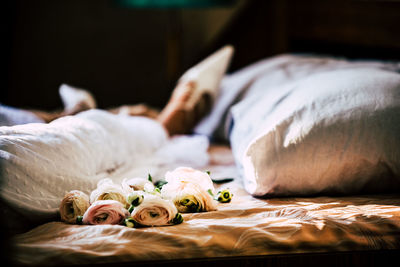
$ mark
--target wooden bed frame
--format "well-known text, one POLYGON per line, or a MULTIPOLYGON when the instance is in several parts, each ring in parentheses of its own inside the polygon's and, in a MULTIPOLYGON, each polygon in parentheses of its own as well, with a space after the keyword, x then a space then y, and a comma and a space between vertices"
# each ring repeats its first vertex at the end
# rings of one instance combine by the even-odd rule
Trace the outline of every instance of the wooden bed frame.
POLYGON ((399 250, 384 250, 380 251, 364 251, 342 252, 322 253, 286 254, 261 256, 228 257, 214 258, 210 258, 175 260, 159 260, 117 263, 92 264, 76 265, 63 265, 63 267, 87 267, 91 266, 102 267, 108 266, 121 267, 140 266, 138 267, 154 266, 177 267, 182 266, 199 267, 210 266, 208 267, 217 266, 277 266, 281 267, 290 266, 308 266, 306 267, 319 266, 329 267, 338 266, 360 266, 364 267, 383 266, 393 266, 393 262, 398 262, 400 257, 399 250))

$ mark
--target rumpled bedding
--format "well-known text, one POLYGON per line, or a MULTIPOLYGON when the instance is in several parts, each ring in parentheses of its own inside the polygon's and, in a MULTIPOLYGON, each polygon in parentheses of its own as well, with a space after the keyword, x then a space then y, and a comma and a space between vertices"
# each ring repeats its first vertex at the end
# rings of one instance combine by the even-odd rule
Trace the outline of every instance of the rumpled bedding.
POLYGON ((1 209, 6 209, 8 214, 4 220, 8 227, 17 232, 23 230, 32 225, 56 219, 59 205, 61 200, 66 193, 72 190, 80 190, 87 194, 95 189, 98 181, 105 178, 110 178, 119 184, 124 178, 145 177, 149 174, 161 178, 165 171, 180 164, 203 165, 208 162, 208 139, 200 136, 189 137, 185 136, 169 139, 166 131, 160 124, 153 120, 143 117, 132 117, 121 115, 114 115, 105 111, 97 110, 90 110, 74 116, 69 116, 58 119, 48 124, 38 123, 19 125, 11 127, 0 127, 0 195, 6 206, 1 209), (20 217, 20 220, 7 220, 12 217, 20 217))
MULTIPOLYGON (((21 223, 40 226, 12 237, 13 258, 17 263, 32 265, 81 264, 131 262, 172 259, 283 254, 311 252, 400 249, 400 195, 372 195, 366 196, 257 199, 248 194, 243 188, 240 178, 240 172, 234 163, 232 152, 229 148, 211 147, 207 154, 208 140, 201 136, 185 136, 169 139, 164 129, 157 123, 148 119, 117 116, 98 110, 92 110, 70 117, 65 117, 48 124, 34 124, 0 128, 0 169, 1 173, 0 194, 10 212, 17 211, 13 216, 5 216, 4 220, 11 219, 8 226, 12 228, 21 223), (71 190, 80 190, 88 194, 95 188, 98 181, 107 177, 118 183, 125 178, 144 177, 149 173, 156 178, 162 178, 166 170, 172 170, 178 166, 189 166, 211 171, 212 179, 236 178, 233 182, 218 185, 222 189, 228 187, 234 195, 231 203, 219 204, 216 211, 184 214, 184 222, 179 225, 164 227, 130 228, 118 225, 72 225, 60 222, 57 216, 57 208, 64 194, 71 190)), ((319 64, 329 69, 331 64, 329 59, 311 60, 286 55, 267 62, 262 62, 225 79, 226 90, 233 90, 227 101, 217 102, 213 112, 218 114, 205 119, 197 129, 199 133, 202 125, 221 126, 229 132, 232 120, 220 123, 228 112, 227 107, 243 95, 262 93, 266 80, 272 86, 291 77, 295 80, 310 72, 319 64), (291 69, 289 61, 299 60, 299 68, 291 69), (270 73, 274 78, 262 77, 262 73, 270 73), (234 88, 227 85, 236 84, 234 88)), ((242 149, 241 144, 250 141, 245 138, 252 129, 239 126, 235 117, 235 127, 231 134, 231 141, 236 157, 242 149)), ((375 64, 384 69, 389 65, 375 64)), ((391 65, 395 70, 399 65, 391 65)))
MULTIPOLYGON (((218 185, 219 188, 229 188, 234 195, 231 203, 218 204, 218 211, 184 214, 184 222, 179 225, 166 227, 132 228, 116 225, 101 225, 93 226, 71 225, 60 222, 49 222, 26 233, 18 235, 13 239, 15 250, 15 260, 19 263, 30 265, 82 264, 136 262, 159 260, 169 260, 218 257, 284 254, 296 253, 369 250, 400 249, 400 195, 388 195, 333 197, 258 199, 251 196, 244 190, 242 185, 234 181, 218 185)), ((210 165, 206 167, 211 171, 211 176, 216 178, 231 177, 237 175, 230 148, 211 146, 210 151, 210 165)))

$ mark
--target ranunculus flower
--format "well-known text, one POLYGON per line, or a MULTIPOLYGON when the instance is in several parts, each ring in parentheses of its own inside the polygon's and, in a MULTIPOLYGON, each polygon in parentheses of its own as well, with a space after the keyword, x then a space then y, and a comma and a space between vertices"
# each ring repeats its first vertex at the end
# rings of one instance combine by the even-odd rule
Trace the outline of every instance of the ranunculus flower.
POLYGON ((122 182, 122 187, 124 190, 125 191, 131 190, 138 191, 138 190, 143 191, 152 191, 154 190, 154 186, 153 183, 148 180, 144 178, 137 177, 135 178, 126 179, 126 177, 122 182))
POLYGON ((119 224, 123 223, 125 219, 129 214, 128 212, 120 202, 115 200, 98 200, 91 204, 91 205, 86 211, 83 216, 83 224, 90 224, 94 225, 103 224, 119 224))
POLYGON ((178 215, 178 212, 175 206, 171 201, 163 199, 156 195, 149 194, 145 194, 142 203, 138 206, 135 207, 131 214, 132 219, 141 225, 148 226, 161 226, 177 224, 183 221, 178 222, 175 220, 178 215))
POLYGON ((217 202, 212 198, 215 190, 211 178, 207 173, 186 167, 180 167, 171 172, 167 172, 165 177, 167 182, 163 187, 161 191, 162 197, 173 201, 179 212, 196 212, 216 210, 217 202))
POLYGON ((94 203, 95 201, 102 200, 114 200, 118 201, 123 204, 126 209, 130 206, 128 202, 127 204, 126 197, 128 193, 130 193, 125 190, 119 185, 114 183, 111 179, 107 178, 106 179, 100 180, 98 183, 97 188, 93 191, 92 192, 90 196, 90 203, 94 203))
POLYGON ((216 210, 217 204, 212 195, 196 184, 188 183, 182 190, 178 191, 170 198, 177 208, 179 212, 185 213, 198 212, 211 211, 216 210))
POLYGON ((89 197, 84 193, 80 191, 76 190, 73 190, 66 194, 62 200, 59 209, 61 217, 61 220, 68 223, 76 223, 76 220, 78 216, 82 216, 89 207, 90 205, 89 201, 89 197))

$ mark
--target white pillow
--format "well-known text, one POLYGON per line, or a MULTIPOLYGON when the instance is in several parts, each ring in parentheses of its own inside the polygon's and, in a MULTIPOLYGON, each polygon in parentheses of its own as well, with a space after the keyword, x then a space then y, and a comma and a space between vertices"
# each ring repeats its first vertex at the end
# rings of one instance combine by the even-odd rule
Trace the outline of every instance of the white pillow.
POLYGON ((250 105, 241 119, 258 128, 258 133, 244 151, 242 160, 245 188, 254 196, 281 196, 308 195, 325 193, 332 194, 353 194, 357 193, 398 191, 400 187, 400 74, 376 69, 347 69, 330 71, 313 75, 280 88, 276 88, 277 96, 273 96, 269 93, 255 101, 249 101, 250 105))

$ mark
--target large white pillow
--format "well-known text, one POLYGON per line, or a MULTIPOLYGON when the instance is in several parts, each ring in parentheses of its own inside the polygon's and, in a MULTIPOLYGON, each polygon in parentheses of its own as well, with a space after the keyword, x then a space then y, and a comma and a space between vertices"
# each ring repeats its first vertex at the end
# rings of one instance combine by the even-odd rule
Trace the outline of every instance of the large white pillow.
POLYGON ((400 187, 400 74, 376 69, 358 69, 334 70, 316 74, 276 89, 275 95, 270 92, 260 98, 248 100, 247 111, 241 106, 241 119, 249 128, 256 127, 258 132, 244 151, 241 161, 245 187, 254 196, 283 196, 323 194, 353 194, 357 193, 399 191, 400 187))

